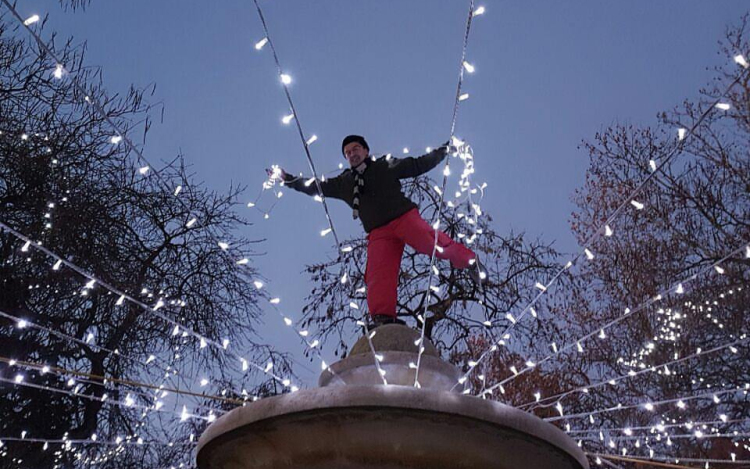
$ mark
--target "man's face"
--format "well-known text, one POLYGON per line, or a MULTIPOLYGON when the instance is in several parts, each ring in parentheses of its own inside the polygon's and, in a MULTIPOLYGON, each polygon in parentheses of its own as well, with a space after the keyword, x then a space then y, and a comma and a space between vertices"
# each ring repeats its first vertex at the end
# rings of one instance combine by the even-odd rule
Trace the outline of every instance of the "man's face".
POLYGON ((368 150, 359 143, 357 142, 351 142, 344 147, 344 155, 351 167, 356 167, 360 165, 368 156, 368 150))

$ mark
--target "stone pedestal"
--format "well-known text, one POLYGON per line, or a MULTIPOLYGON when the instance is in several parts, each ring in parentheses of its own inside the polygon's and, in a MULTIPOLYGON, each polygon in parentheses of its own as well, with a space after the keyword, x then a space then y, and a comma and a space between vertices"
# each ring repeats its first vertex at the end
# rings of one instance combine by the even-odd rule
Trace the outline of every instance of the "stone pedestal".
POLYGON ((421 336, 420 332, 402 325, 391 324, 382 326, 372 331, 370 340, 366 337, 360 338, 352 348, 349 357, 331 365, 319 378, 319 386, 364 385, 383 385, 384 381, 390 385, 414 386, 417 378, 416 367, 419 360, 419 374, 418 379, 420 388, 461 392, 464 388, 456 384, 462 375, 457 368, 441 359, 434 345, 425 339, 421 360, 418 355, 421 336), (381 376, 381 370, 386 373, 381 376))
POLYGON ((450 391, 460 374, 454 367, 440 360, 435 348, 426 343, 419 371, 420 389, 413 387, 414 371, 408 364, 417 360, 417 333, 404 326, 381 326, 372 340, 389 384, 383 385, 366 338, 353 347, 351 356, 331 366, 332 372, 324 372, 319 381, 322 387, 264 399, 234 410, 218 419, 201 436, 198 447, 197 464, 199 469, 354 469, 358 468, 469 469, 588 469, 587 459, 572 440, 560 430, 525 412, 494 402, 450 391))

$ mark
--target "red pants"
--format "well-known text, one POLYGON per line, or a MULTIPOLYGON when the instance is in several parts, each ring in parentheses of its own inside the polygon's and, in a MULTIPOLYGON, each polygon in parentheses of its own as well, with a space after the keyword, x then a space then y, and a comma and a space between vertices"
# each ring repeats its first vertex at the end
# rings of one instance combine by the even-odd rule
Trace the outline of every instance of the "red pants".
MULTIPOLYGON (((435 231, 420 215, 419 211, 415 208, 385 225, 371 231, 367 236, 368 242, 367 263, 365 277, 368 307, 371 315, 383 315, 396 316, 398 278, 404 246, 408 245, 420 253, 431 255, 435 239, 435 231)), ((438 232, 437 243, 443 250, 434 252, 438 258, 449 260, 455 268, 468 268, 470 261, 476 257, 474 253, 462 244, 454 242, 451 238, 442 232, 438 232)))

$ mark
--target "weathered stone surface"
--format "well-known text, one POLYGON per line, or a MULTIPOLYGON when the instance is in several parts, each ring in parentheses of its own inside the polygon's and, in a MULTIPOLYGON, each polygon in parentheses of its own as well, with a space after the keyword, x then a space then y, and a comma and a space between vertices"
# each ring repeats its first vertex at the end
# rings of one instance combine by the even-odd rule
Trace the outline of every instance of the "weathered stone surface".
POLYGON ((558 429, 527 413, 495 402, 452 393, 401 386, 382 386, 341 386, 313 389, 265 399, 232 411, 214 422, 204 433, 199 442, 197 459, 198 469, 332 469, 378 468, 447 469, 465 468, 498 469, 561 469, 588 468, 586 458, 574 442, 558 429))
POLYGON ((417 361, 419 332, 398 324, 378 327, 372 341, 389 385, 384 385, 366 336, 358 341, 349 357, 332 365, 320 377, 320 388, 264 399, 231 411, 209 426, 199 440, 197 459, 198 469, 548 469, 589 469, 586 457, 570 438, 555 427, 528 413, 491 401, 460 394, 461 387, 453 388, 461 374, 457 368, 441 360, 436 349, 426 342, 419 369, 420 388, 414 387, 415 371, 413 366, 417 361))
POLYGON ((450 390, 461 392, 464 388, 457 383, 462 374, 456 367, 439 359, 437 349, 425 339, 425 349, 420 360, 418 353, 418 345, 414 345, 421 337, 420 332, 406 326, 393 324, 382 326, 374 330, 375 334, 372 337, 372 350, 366 337, 359 338, 349 357, 334 364, 321 374, 318 386, 365 385, 382 385, 384 377, 388 384, 414 386, 417 376, 416 364, 419 363, 419 371, 418 380, 421 387, 428 389, 450 390), (380 370, 386 373, 381 378, 380 370), (376 365, 376 354, 380 359, 376 365))
MULTIPOLYGON (((404 325, 394 324, 387 324, 374 329, 375 334, 371 339, 373 346, 376 351, 388 351, 414 353, 418 353, 418 347, 415 343, 421 336, 421 332, 404 325)), ((355 343, 350 352, 350 356, 365 354, 371 354, 371 350, 366 336, 363 336, 355 343)), ((428 356, 439 357, 439 353, 432 343, 425 339, 425 350, 423 354, 428 356)))
MULTIPOLYGON (((381 379, 380 371, 375 363, 376 359, 372 353, 368 354, 353 355, 332 365, 320 375, 318 386, 367 385, 383 385, 383 378, 391 385, 414 386, 417 375, 416 370, 409 364, 416 364, 419 356, 415 353, 395 352, 377 352, 382 359, 379 363, 380 369, 386 373, 381 379)), ((423 355, 420 362, 418 380, 421 388, 459 392, 465 388, 457 383, 462 374, 456 367, 432 356, 423 355)))

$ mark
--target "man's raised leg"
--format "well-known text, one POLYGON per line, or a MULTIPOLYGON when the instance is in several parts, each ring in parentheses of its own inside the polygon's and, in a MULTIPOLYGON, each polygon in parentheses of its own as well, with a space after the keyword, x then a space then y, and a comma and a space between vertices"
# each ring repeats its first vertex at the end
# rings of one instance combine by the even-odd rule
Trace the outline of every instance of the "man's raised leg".
MULTIPOLYGON (((428 255, 432 253, 435 237, 435 230, 422 218, 417 209, 413 209, 398 219, 399 223, 396 229, 398 236, 407 244, 413 248, 418 252, 428 255)), ((449 260, 454 267, 462 269, 468 268, 476 257, 475 253, 462 244, 454 241, 443 232, 438 231, 438 237, 437 244, 443 251, 436 250, 436 257, 449 260)))

